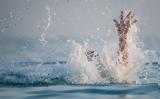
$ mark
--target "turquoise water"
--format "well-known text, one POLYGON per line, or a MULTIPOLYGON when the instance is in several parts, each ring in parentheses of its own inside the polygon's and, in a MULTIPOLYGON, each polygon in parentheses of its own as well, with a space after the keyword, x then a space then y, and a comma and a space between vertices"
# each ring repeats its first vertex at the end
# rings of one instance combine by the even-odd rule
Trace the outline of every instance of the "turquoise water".
POLYGON ((106 85, 101 86, 99 85, 60 85, 50 86, 32 87, 1 87, 0 90, 0 99, 160 99, 160 88, 159 86, 155 84, 139 85, 118 84, 108 84, 106 85))

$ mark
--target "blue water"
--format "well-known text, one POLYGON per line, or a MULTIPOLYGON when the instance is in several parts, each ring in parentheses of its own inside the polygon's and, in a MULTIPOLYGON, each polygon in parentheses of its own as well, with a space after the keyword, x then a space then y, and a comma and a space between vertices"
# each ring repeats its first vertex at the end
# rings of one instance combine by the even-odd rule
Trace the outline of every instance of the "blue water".
MULTIPOLYGON (((103 83, 82 83, 84 84, 76 83, 72 82, 66 79, 67 73, 64 69, 66 64, 66 61, 59 61, 55 62, 50 62, 15 62, 13 66, 2 68, 4 67, 1 67, 0 78, 0 99, 67 99, 65 98, 72 99, 160 99, 160 86, 156 83, 145 83, 139 84, 133 83, 135 84, 117 83, 103 83), (55 71, 59 71, 60 72, 55 72, 55 71), (58 75, 53 75, 53 74, 57 74, 58 75)), ((160 65, 154 61, 153 66, 159 68, 160 65)), ((147 62, 145 66, 149 65, 147 62)))
POLYGON ((52 86, 34 87, 1 87, 0 90, 0 99, 160 99, 160 90, 159 86, 155 84, 139 85, 118 84, 108 84, 106 85, 101 86, 99 85, 56 85, 52 86))

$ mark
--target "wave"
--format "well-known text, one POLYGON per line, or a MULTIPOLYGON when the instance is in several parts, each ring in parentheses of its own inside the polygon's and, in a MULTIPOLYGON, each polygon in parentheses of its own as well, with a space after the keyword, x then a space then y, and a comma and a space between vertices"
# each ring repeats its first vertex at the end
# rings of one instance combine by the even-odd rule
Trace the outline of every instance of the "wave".
MULTIPOLYGON (((77 82, 73 81, 79 79, 80 78, 76 78, 73 80, 72 76, 73 76, 67 65, 67 61, 55 61, 51 62, 52 61, 48 62, 16 62, 15 61, 14 66, 7 68, 1 68, 0 77, 0 86, 18 86, 22 87, 31 86, 41 86, 60 85, 99 85, 107 85, 115 82, 100 81, 94 82, 77 82)), ((153 83, 158 84, 158 82, 154 80, 159 78, 158 77, 157 74, 152 74, 146 78, 146 76, 142 74, 140 74, 139 77, 141 81, 141 84, 153 83), (145 82, 150 79, 147 83, 145 82)), ((155 71, 160 68, 160 64, 157 62, 152 62, 152 66, 153 66, 152 70, 155 71)), ((151 65, 150 63, 146 63, 146 67, 151 65)))

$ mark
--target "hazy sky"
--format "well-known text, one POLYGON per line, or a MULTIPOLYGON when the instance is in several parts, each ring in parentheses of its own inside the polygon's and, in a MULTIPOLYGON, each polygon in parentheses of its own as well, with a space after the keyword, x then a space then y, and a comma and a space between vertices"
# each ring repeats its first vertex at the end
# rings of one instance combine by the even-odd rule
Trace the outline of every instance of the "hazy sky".
POLYGON ((106 35, 111 33, 115 33, 113 19, 119 16, 121 10, 130 10, 134 11, 138 20, 138 25, 140 29, 139 36, 143 41, 145 45, 145 48, 150 49, 154 49, 159 51, 160 44, 159 46, 160 38, 159 30, 160 16, 159 12, 160 6, 160 0, 0 0, 0 53, 9 53, 9 52, 13 53, 18 47, 24 44, 28 41, 38 42, 40 37, 44 33, 47 40, 52 39, 58 36, 63 36, 69 38, 71 37, 75 39, 79 37, 81 38, 96 34, 102 35, 106 35), (15 50, 10 50, 14 48, 15 50))

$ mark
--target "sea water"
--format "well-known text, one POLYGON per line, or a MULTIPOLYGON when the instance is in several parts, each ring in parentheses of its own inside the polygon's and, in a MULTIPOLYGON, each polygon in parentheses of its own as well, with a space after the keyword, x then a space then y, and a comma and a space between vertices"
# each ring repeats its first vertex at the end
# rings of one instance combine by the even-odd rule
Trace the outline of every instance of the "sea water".
MULTIPOLYGON (((135 69, 138 71, 133 70, 129 70, 133 75, 128 74, 131 79, 129 79, 125 82, 123 82, 124 77, 121 76, 126 76, 128 75, 114 76, 119 70, 109 69, 108 71, 108 66, 111 65, 117 67, 116 63, 111 62, 115 62, 116 58, 112 56, 114 50, 116 45, 112 44, 106 44, 110 47, 113 46, 113 49, 107 51, 112 58, 113 59, 109 59, 108 63, 103 61, 102 65, 106 68, 97 68, 97 60, 88 62, 85 54, 86 48, 95 49, 97 48, 88 47, 90 42, 82 42, 78 43, 77 41, 73 40, 67 42, 70 46, 70 53, 64 58, 55 57, 54 60, 43 61, 33 59, 32 61, 14 61, 10 63, 5 61, 1 61, 0 74, 0 99, 67 99, 65 98, 72 99, 105 99, 137 99, 141 98, 148 99, 160 99, 160 88, 159 84, 160 76, 159 77, 160 65, 158 59, 158 57, 154 51, 147 50, 142 52, 144 56, 142 57, 143 61, 136 60, 139 65, 140 63, 141 68, 135 69)), ((104 46, 103 54, 99 53, 102 59, 108 55, 104 53, 108 47, 104 46)))
MULTIPOLYGON (((40 59, 35 56, 31 56, 29 60, 16 59, 10 62, 2 59, 0 61, 0 99, 62 99, 66 98, 73 99, 129 99, 138 99, 142 98, 147 99, 160 99, 160 62, 158 57, 155 51, 151 50, 143 49, 143 42, 140 41, 137 35, 137 27, 133 26, 129 33, 129 65, 126 67, 119 63, 119 57, 117 53, 118 45, 118 40, 116 35, 110 39, 106 39, 105 37, 101 37, 97 35, 93 35, 88 38, 81 40, 70 39, 64 40, 62 39, 61 45, 56 45, 57 48, 62 47, 66 53, 64 53, 60 59, 56 51, 54 53, 54 58, 50 59, 51 58, 40 59), (86 50, 94 50, 98 53, 100 57, 94 61, 88 62, 86 55, 86 50)), ((50 26, 50 22, 52 18, 50 15, 50 8, 46 6, 47 18, 47 23, 42 32, 40 36, 39 40, 48 53, 51 54, 53 49, 48 46, 49 42, 45 39, 47 30, 50 26)), ((56 44, 60 42, 60 39, 55 39, 56 44)), ((35 55, 42 54, 39 53, 35 55)))
MULTIPOLYGON (((23 62, 15 63, 16 67, 15 65, 16 70, 5 70, 1 71, 1 73, 0 80, 1 78, 0 86, 1 84, 0 93, 0 99, 67 99, 65 98, 72 99, 92 99, 90 98, 97 99, 129 99, 138 99, 142 98, 147 99, 160 99, 160 89, 159 84, 155 81, 151 81, 156 79, 153 77, 160 77, 156 75, 158 74, 148 75, 145 79, 146 81, 140 83, 142 84, 138 84, 134 83, 135 84, 120 83, 100 82, 101 81, 93 82, 86 82, 89 80, 82 82, 76 82, 76 83, 66 79, 65 77, 67 73, 67 71, 65 71, 66 67, 65 68, 66 61, 59 61, 57 62, 54 61, 50 62, 46 62, 42 63, 38 62, 23 62), (40 67, 39 64, 43 64, 40 67), (151 80, 150 82, 148 81, 151 80)), ((160 64, 156 63, 152 63, 153 69, 152 67, 152 71, 157 69, 159 68, 160 64)), ((145 75, 141 75, 139 79, 143 79, 145 75)), ((74 78, 77 79, 81 79, 79 78, 74 78)), ((146 66, 148 65, 150 64, 146 64, 146 66)))
POLYGON ((159 96, 160 90, 156 84, 138 85, 119 84, 108 84, 101 86, 103 85, 98 85, 94 84, 96 85, 54 85, 50 86, 34 87, 20 87, 4 88, 0 88, 0 99, 142 99, 140 98, 149 99, 160 99, 160 94, 159 96))

